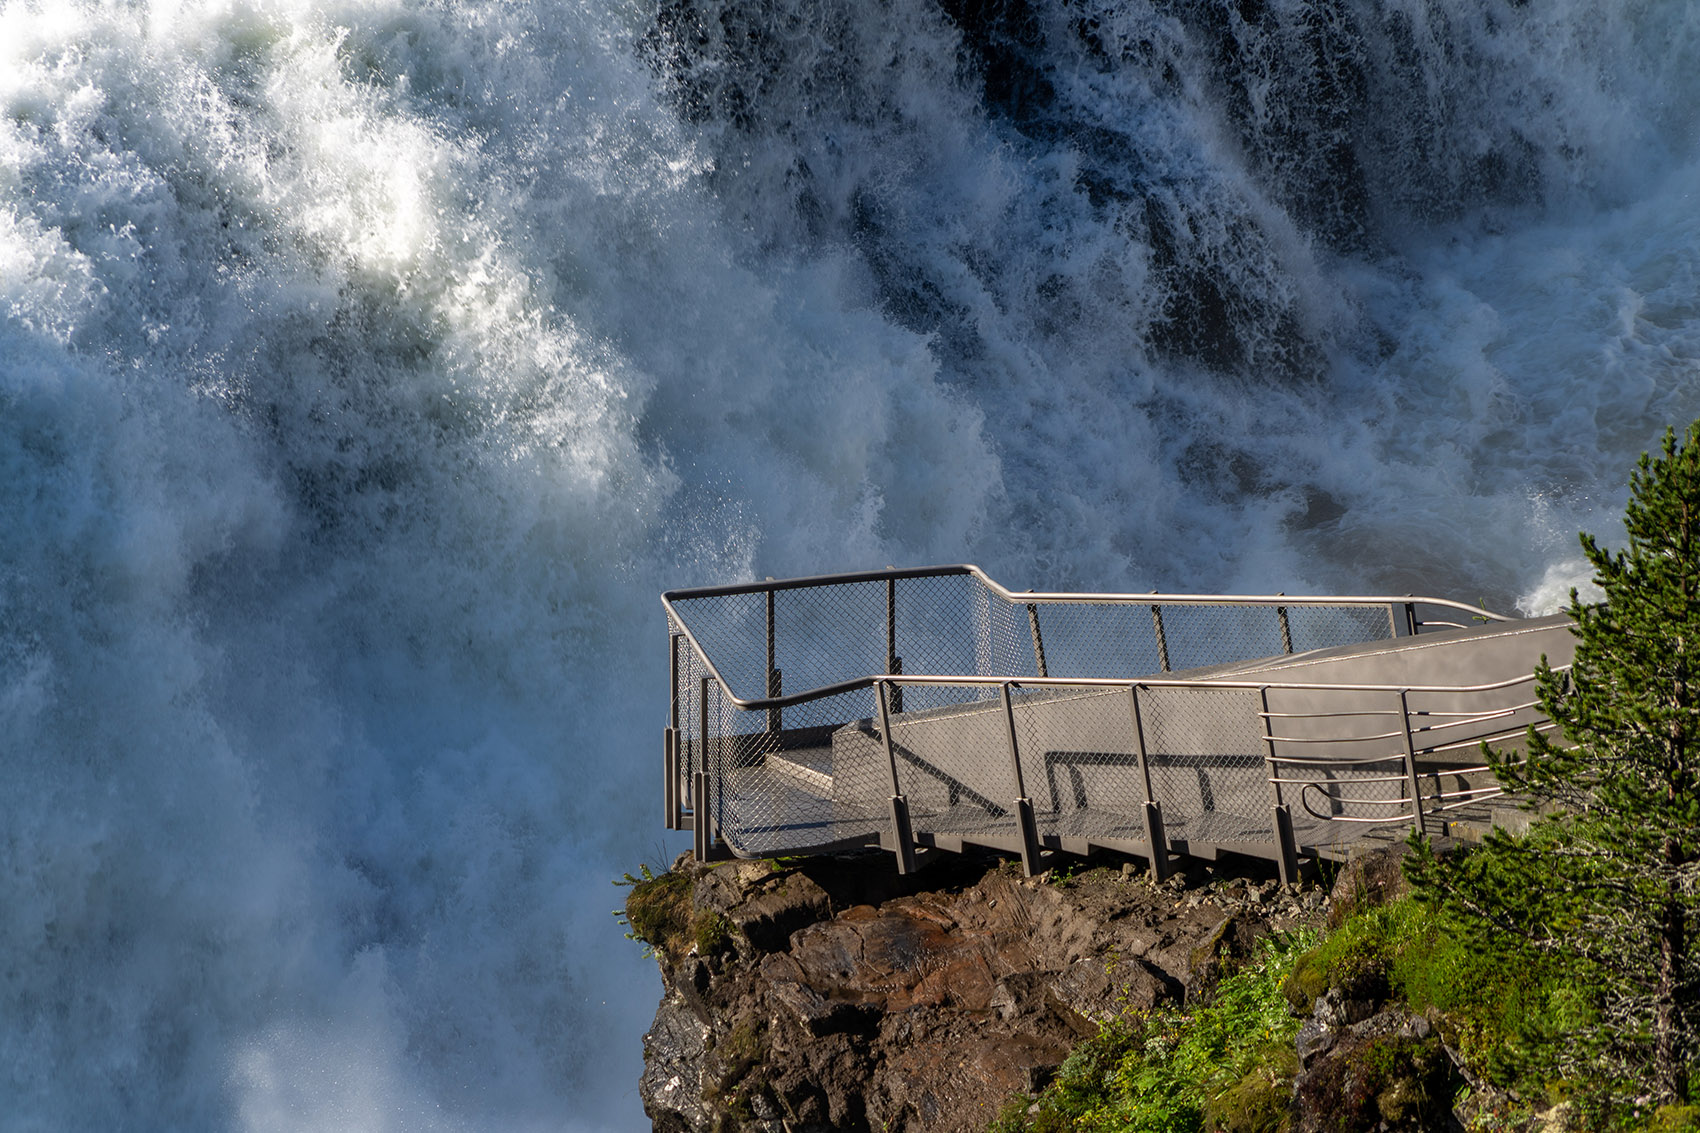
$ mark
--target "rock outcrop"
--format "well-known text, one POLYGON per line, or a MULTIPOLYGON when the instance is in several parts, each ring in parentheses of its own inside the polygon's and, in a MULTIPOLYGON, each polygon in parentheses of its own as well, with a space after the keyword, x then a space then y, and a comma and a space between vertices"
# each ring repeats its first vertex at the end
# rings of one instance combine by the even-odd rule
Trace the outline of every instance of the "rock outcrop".
POLYGON ((1156 886, 1128 867, 1109 866, 1023 879, 1011 863, 965 857, 947 859, 909 878, 897 877, 888 857, 699 865, 686 855, 673 865, 668 931, 657 945, 666 994, 647 1038, 642 1098, 655 1129, 675 1133, 745 1129, 767 1133, 870 1129, 981 1133, 1010 1095, 1041 1087, 1079 1039, 1120 1011, 1201 995, 1264 934, 1322 920, 1325 894, 1313 887, 1290 893, 1269 877, 1218 876, 1205 866, 1156 886))

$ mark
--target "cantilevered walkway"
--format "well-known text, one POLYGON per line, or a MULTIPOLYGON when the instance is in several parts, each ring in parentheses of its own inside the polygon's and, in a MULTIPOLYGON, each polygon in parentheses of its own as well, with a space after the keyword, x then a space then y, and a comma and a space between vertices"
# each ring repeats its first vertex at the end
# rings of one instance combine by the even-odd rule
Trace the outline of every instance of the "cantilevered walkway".
POLYGON ((1227 851, 1271 859, 1289 879, 1303 857, 1342 858, 1362 839, 1411 826, 1433 830, 1449 814, 1500 793, 1478 756, 1481 741, 1514 745, 1530 725, 1549 726, 1534 703, 1533 672, 1543 654, 1555 668, 1570 663, 1574 640, 1565 617, 1513 621, 1462 603, 1418 597, 1265 597, 1010 592, 969 565, 782 580, 667 592, 672 682, 664 783, 667 826, 693 830, 698 858, 775 856, 881 846, 912 870, 917 851, 984 846, 1019 854, 1030 873, 1045 850, 1084 854, 1101 847, 1141 856, 1160 877, 1176 855, 1210 858, 1227 851))

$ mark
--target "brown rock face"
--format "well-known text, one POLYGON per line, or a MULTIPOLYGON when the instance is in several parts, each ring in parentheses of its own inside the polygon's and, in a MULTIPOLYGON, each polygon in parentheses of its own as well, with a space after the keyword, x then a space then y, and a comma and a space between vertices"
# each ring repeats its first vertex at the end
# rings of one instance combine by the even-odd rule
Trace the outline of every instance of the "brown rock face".
POLYGON ((1204 888, 1205 874, 1156 886, 1116 869, 1094 869, 1068 880, 1022 879, 1011 866, 954 857, 910 878, 897 878, 888 857, 846 860, 815 859, 779 868, 759 861, 699 866, 685 856, 673 868, 693 877, 691 919, 723 918, 731 931, 676 940, 659 954, 666 994, 646 1042, 645 1109, 658 1131, 928 1130, 982 1132, 1009 1095, 1041 1086, 1080 1038, 1123 1009, 1150 1007, 1207 985, 1262 932, 1319 916, 1320 895, 1305 908, 1268 882, 1204 888))

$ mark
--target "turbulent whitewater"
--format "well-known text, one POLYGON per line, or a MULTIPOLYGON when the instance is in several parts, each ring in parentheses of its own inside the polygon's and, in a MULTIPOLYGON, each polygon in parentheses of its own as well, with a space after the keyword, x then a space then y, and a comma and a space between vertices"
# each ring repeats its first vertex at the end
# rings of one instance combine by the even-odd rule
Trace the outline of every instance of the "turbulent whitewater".
POLYGON ((1615 533, 1630 462, 1664 427, 1700 416, 1700 8, 1659 2, 1456 0, 791 0, 9 3, 0 6, 0 1066, 0 1126, 195 1130, 639 1128, 639 1039, 659 986, 611 917, 613 875, 680 849, 659 831, 665 668, 660 589, 746 577, 971 560, 1017 587, 1440 593, 1535 612, 1581 581, 1574 532, 1615 533))

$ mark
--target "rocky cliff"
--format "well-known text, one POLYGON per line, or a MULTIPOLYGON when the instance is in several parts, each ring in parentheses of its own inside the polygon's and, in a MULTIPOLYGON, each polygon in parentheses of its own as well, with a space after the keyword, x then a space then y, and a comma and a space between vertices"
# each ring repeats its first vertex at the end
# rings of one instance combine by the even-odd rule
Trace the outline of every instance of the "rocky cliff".
POLYGON ((646 1042, 643 1103, 657 1131, 927 1130, 981 1133, 1011 1095, 1041 1087, 1077 1041, 1115 1013, 1199 995, 1261 935, 1323 919, 1327 895, 1314 885, 1283 891, 1273 878, 1220 872, 1204 865, 1159 885, 1120 865, 1022 878, 1012 862, 951 857, 907 879, 896 876, 888 857, 699 865, 686 856, 627 906, 635 929, 656 947, 666 993, 646 1042))

